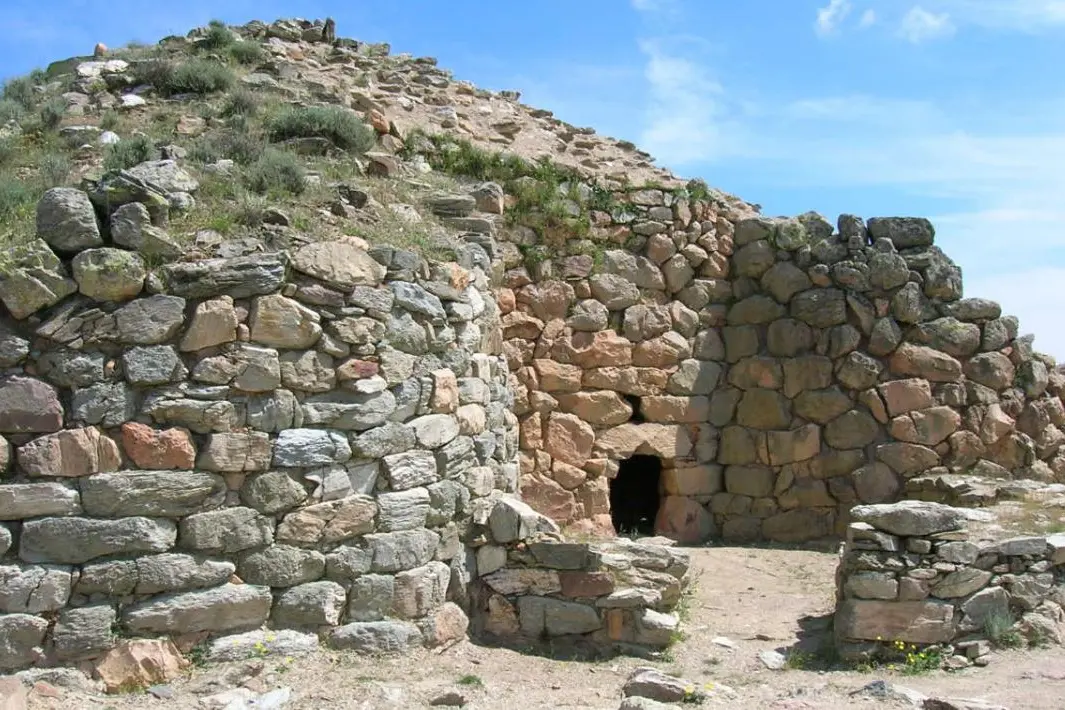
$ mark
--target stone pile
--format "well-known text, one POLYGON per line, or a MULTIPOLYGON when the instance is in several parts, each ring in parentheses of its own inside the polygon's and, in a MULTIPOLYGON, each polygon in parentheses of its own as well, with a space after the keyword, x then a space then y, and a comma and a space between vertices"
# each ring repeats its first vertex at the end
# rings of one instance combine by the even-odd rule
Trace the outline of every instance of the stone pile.
POLYGON ((1033 351, 1031 337, 1018 337, 1018 321, 987 299, 962 298, 961 270, 934 244, 934 227, 925 219, 839 217, 838 229, 812 212, 795 219, 755 218, 712 199, 697 199, 676 191, 644 189, 614 193, 616 207, 592 212, 589 238, 570 240, 544 258, 535 234, 515 229, 499 250, 506 269, 497 293, 521 429, 521 490, 531 505, 562 523, 609 529, 607 489, 621 462, 636 453, 659 457, 663 467, 657 531, 679 540, 799 540, 843 533, 851 506, 886 502, 948 485, 943 476, 1065 482, 1065 409, 1060 398, 1065 379, 1051 358, 1033 351))
POLYGON ((837 572, 837 605, 834 628, 837 646, 843 658, 869 657, 892 652, 894 642, 924 646, 936 644, 957 654, 947 661, 955 667, 984 662, 993 645, 1007 642, 1009 636, 1035 644, 1065 642, 1065 535, 1032 536, 977 543, 970 540, 964 510, 932 502, 904 501, 893 504, 855 506, 837 572))
POLYGON ((490 638, 535 641, 545 638, 627 650, 667 647, 674 639, 680 620, 669 611, 676 607, 688 582, 689 558, 685 552, 672 548, 672 541, 662 539, 633 542, 626 539, 593 543, 561 540, 553 523, 519 500, 496 503, 486 523, 486 544, 476 547, 476 567, 479 577, 473 594, 478 601, 473 627, 490 638))

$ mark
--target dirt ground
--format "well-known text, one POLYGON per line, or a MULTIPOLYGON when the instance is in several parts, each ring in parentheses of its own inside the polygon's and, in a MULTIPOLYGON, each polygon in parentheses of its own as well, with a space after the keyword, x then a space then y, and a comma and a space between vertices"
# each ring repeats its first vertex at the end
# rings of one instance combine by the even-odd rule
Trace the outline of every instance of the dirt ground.
POLYGON ((431 701, 452 690, 463 696, 470 710, 517 708, 524 710, 617 710, 623 683, 634 668, 647 664, 684 677, 710 692, 702 707, 772 708, 781 710, 896 707, 889 702, 850 694, 878 678, 932 695, 984 700, 1015 710, 1059 710, 1065 706, 1065 657, 1061 648, 995 653, 989 667, 911 676, 881 668, 870 672, 792 669, 768 670, 757 657, 762 650, 813 649, 826 637, 832 604, 835 552, 722 547, 692 550, 696 587, 687 604, 686 638, 655 662, 623 657, 588 662, 478 646, 467 641, 438 652, 422 652, 402 658, 367 659, 352 654, 324 652, 298 659, 267 658, 197 669, 188 678, 172 683, 173 696, 163 700, 144 693, 114 696, 91 696, 61 687, 58 698, 31 696, 30 708, 93 708, 123 710, 205 708, 202 698, 244 685, 259 693, 288 685, 293 691, 285 710, 328 708, 370 710, 427 707, 431 701), (735 646, 728 649, 721 636, 735 646))

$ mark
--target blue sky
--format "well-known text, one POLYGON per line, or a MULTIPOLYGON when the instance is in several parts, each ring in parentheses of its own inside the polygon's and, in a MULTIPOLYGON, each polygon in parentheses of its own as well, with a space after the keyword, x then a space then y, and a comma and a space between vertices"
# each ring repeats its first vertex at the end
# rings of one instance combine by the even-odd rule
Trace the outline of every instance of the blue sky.
POLYGON ((480 0, 313 1, 239 0, 156 3, 128 0, 5 0, 0 7, 0 76, 17 75, 53 60, 90 51, 97 40, 116 47, 130 40, 153 41, 217 18, 232 23, 292 16, 336 18, 340 35, 391 43, 394 51, 434 56, 458 77, 490 89, 521 89, 524 102, 549 109, 567 121, 632 141, 651 152, 661 164, 762 205, 766 214, 794 215, 813 209, 834 221, 838 214, 929 216, 937 226, 939 244, 964 268, 966 295, 994 298, 1021 319, 1021 331, 1036 333, 1036 348, 1065 359, 1065 328, 1059 327, 1059 313, 1065 306, 1065 130, 1065 0, 583 0, 486 3, 480 0))

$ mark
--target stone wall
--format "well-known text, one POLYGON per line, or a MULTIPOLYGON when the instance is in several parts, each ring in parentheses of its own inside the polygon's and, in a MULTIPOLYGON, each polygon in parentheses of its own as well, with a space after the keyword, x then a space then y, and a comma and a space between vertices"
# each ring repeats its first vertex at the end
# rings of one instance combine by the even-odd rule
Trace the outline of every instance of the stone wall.
POLYGON ((1052 358, 1033 352, 1031 337, 1018 337, 1018 322, 989 300, 962 297, 961 271, 934 243, 934 227, 925 219, 839 217, 838 229, 812 212, 795 219, 772 219, 678 191, 647 189, 615 192, 611 209, 592 210, 590 234, 548 246, 531 230, 511 229, 500 249, 505 268, 499 301, 521 432, 521 492, 529 504, 565 525, 601 530, 611 529, 609 489, 622 461, 636 453, 659 458, 662 469, 656 531, 678 540, 799 540, 843 533, 852 505, 888 502, 936 489, 949 474, 1065 482, 1063 382, 1052 358))
POLYGON ((598 650, 609 648, 634 652, 665 648, 674 641, 680 619, 672 613, 688 583, 689 558, 686 552, 672 548, 672 541, 662 539, 633 542, 624 538, 593 543, 563 540, 552 522, 522 502, 504 499, 495 505, 484 525, 491 541, 476 548, 477 579, 473 586, 474 610, 471 627, 476 635, 491 641, 535 643, 545 639, 598 650))
POLYGON ((855 522, 849 524, 837 571, 837 605, 834 628, 837 646, 844 658, 860 658, 893 653, 897 642, 922 646, 937 644, 958 656, 950 662, 962 666, 989 653, 992 643, 1003 643, 1008 633, 1035 643, 1061 643, 1065 636, 1065 534, 973 542, 962 510, 932 502, 906 501, 900 503, 856 506, 851 512, 855 522))
POLYGON ((464 244, 455 264, 428 263, 411 252, 368 247, 358 239, 299 243, 274 251, 255 241, 196 246, 213 258, 175 262, 165 224, 177 188, 195 191, 195 182, 168 160, 109 177, 85 191, 63 187, 48 191, 38 208, 38 240, 7 252, 0 277, 0 295, 8 314, 0 325, 0 454, 0 669, 87 659, 105 653, 119 636, 177 635, 186 640, 261 627, 311 629, 338 627, 336 645, 358 648, 373 640, 440 643, 443 635, 465 633, 469 569, 466 545, 474 510, 517 488, 517 436, 496 310, 487 278, 491 242, 464 244))

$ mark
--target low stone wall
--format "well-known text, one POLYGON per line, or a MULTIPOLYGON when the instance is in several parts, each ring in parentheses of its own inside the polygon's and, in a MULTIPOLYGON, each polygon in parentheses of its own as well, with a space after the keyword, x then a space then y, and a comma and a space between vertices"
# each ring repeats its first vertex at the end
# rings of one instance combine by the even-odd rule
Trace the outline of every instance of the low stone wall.
POLYGON ((855 506, 837 572, 837 602, 834 630, 838 650, 845 659, 891 654, 895 642, 919 645, 950 644, 960 656, 953 663, 964 664, 963 658, 979 659, 1008 633, 1035 642, 1063 643, 1065 636, 1065 534, 975 542, 971 541, 963 510, 931 502, 905 501, 894 504, 855 506))
POLYGON ((675 608, 688 581, 689 555, 672 547, 672 541, 663 539, 634 542, 624 538, 593 543, 562 540, 554 524, 523 503, 512 501, 495 506, 487 523, 491 541, 476 548, 477 579, 473 587, 473 633, 504 642, 545 640, 639 652, 667 647, 675 638, 679 621, 670 611, 675 608))

